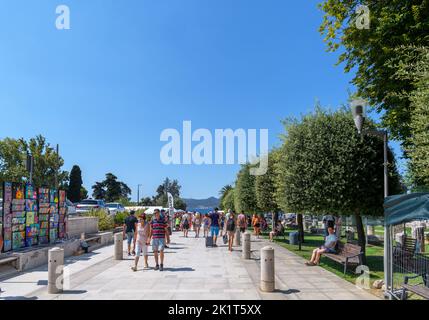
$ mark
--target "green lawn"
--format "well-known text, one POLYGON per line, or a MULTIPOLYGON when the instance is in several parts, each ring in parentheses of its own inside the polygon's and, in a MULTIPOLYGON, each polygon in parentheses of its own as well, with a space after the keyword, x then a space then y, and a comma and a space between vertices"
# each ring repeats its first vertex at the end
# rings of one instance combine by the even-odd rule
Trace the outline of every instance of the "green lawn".
MULTIPOLYGON (((289 232, 296 232, 296 230, 289 229, 285 231, 286 241, 282 236, 275 239, 276 243, 284 247, 290 251, 306 259, 310 259, 313 249, 324 244, 324 240, 322 235, 316 235, 308 233, 305 233, 305 243, 303 243, 300 251, 298 245, 289 245, 289 232)), ((376 280, 384 280, 383 250, 384 252, 383 246, 368 245, 366 248, 367 264, 370 271, 370 286, 376 280)), ((344 267, 340 264, 323 257, 322 257, 320 265, 323 268, 352 283, 355 284, 359 274, 355 274, 353 268, 349 268, 347 273, 344 277, 344 267)), ((396 278, 394 279, 394 283, 402 283, 405 274, 395 274, 396 278)), ((376 295, 382 297, 382 293, 381 290, 371 289, 371 292, 376 295)), ((409 299, 421 299, 415 295, 411 295, 409 299)), ((414 282, 419 283, 421 279, 410 281, 410 285, 414 282)), ((268 238, 268 231, 262 234, 264 237, 268 238)), ((429 253, 429 247, 427 251, 429 253)))
MULTIPOLYGON (((279 237, 274 241, 289 250, 306 259, 310 258, 313 250, 317 247, 319 247, 324 244, 323 236, 305 233, 305 243, 302 244, 300 252, 298 245, 290 245, 288 240, 290 232, 294 232, 297 230, 285 230, 286 240, 281 237, 279 237)), ((383 279, 383 247, 369 245, 366 250, 367 258, 367 265, 370 270, 371 285, 374 280, 383 279)), ((323 257, 321 260, 320 266, 354 284, 359 275, 354 273, 354 269, 350 267, 345 277, 343 273, 344 267, 340 264, 323 257)), ((268 238, 268 232, 263 235, 268 238)))

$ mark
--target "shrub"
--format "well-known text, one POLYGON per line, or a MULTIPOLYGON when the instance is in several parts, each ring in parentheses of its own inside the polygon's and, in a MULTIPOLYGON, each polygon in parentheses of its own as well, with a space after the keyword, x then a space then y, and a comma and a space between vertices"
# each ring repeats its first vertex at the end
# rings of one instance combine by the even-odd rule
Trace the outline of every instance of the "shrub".
POLYGON ((114 228, 114 218, 108 214, 105 210, 93 210, 83 215, 85 216, 92 217, 96 217, 100 220, 98 222, 99 231, 105 231, 110 230, 114 228))
POLYGON ((129 214, 128 212, 119 212, 115 215, 114 219, 114 223, 117 225, 123 225, 126 218, 127 216, 128 218, 129 214))

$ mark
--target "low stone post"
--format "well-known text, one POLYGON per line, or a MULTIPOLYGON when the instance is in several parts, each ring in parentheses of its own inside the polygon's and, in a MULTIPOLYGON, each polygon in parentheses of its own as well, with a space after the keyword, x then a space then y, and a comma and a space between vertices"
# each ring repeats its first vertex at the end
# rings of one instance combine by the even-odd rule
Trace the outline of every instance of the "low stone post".
POLYGON ((260 253, 261 269, 260 289, 264 292, 273 292, 275 289, 275 265, 274 248, 268 246, 261 249, 260 253))
POLYGON ((242 258, 247 260, 250 259, 251 251, 251 234, 247 232, 243 234, 242 253, 242 258))
POLYGON ((62 292, 63 290, 64 254, 64 249, 56 247, 48 250, 48 294, 57 294, 62 292))
POLYGON ((239 228, 236 228, 235 232, 234 243, 235 246, 240 246, 241 244, 241 233, 239 228))
POLYGON ((114 234, 114 259, 117 260, 123 260, 123 236, 122 232, 121 232, 114 234))

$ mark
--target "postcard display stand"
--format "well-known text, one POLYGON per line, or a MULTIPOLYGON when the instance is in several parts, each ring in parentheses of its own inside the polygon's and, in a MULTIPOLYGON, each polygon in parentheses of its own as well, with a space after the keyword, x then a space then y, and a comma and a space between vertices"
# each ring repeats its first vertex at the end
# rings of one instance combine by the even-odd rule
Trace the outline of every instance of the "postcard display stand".
POLYGON ((2 205, 3 213, 2 221, 3 223, 3 241, 4 239, 3 250, 4 252, 11 251, 12 249, 12 192, 12 183, 6 182, 3 185, 3 207, 2 205))
POLYGON ((39 204, 39 222, 40 226, 39 233, 39 244, 49 244, 49 222, 50 200, 50 190, 46 188, 39 188, 38 196, 39 204))
POLYGON ((58 237, 59 239, 63 239, 65 238, 66 224, 66 220, 65 222, 67 210, 66 201, 66 193, 64 190, 60 190, 59 193, 59 220, 58 233, 58 237))
POLYGON ((49 240, 52 244, 56 242, 58 238, 59 217, 58 208, 58 194, 57 190, 53 189, 51 189, 49 193, 50 203, 49 227, 49 240))
POLYGON ((32 184, 27 184, 25 194, 26 224, 26 237, 25 244, 26 242, 26 247, 30 247, 38 244, 38 237, 40 225, 39 224, 38 217, 37 194, 32 184))
POLYGON ((24 188, 22 184, 14 183, 12 189, 12 249, 15 250, 25 247, 25 236, 26 218, 25 205, 24 188))

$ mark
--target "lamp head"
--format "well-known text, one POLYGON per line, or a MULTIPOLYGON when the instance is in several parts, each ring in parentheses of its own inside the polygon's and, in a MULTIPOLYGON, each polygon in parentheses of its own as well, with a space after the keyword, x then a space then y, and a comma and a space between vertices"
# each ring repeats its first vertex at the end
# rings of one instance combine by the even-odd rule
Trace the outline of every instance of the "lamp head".
POLYGON ((353 100, 351 104, 351 108, 355 124, 356 127, 360 135, 361 132, 362 133, 363 126, 365 121, 365 101, 361 100, 353 100))

